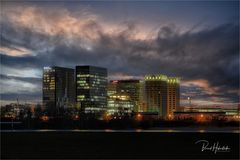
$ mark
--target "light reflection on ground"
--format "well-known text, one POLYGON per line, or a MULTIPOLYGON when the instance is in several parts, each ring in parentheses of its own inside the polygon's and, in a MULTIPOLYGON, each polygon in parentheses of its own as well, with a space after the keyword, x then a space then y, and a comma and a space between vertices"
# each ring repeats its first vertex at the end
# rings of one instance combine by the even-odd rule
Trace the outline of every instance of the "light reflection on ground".
POLYGON ((69 129, 63 130, 59 129, 59 130, 50 129, 46 129, 28 130, 1 130, 1 132, 150 132, 169 133, 186 133, 188 132, 193 133, 191 132, 200 133, 204 133, 208 132, 217 133, 240 133, 240 132, 239 128, 235 127, 236 128, 228 128, 222 127, 224 128, 163 128, 145 129, 136 129, 122 130, 104 129, 98 129, 100 130, 95 129, 91 130, 79 129, 73 129, 67 130, 69 129))

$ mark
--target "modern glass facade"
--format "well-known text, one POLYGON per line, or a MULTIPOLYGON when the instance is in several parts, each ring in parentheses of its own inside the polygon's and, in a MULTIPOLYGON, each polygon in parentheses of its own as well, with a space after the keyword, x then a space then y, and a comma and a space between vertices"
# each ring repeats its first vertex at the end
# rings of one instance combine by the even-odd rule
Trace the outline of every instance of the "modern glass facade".
POLYGON ((110 81, 110 83, 108 83, 107 88, 107 95, 108 97, 112 95, 117 93, 117 82, 119 81, 113 80, 115 81, 110 81))
POLYGON ((82 111, 86 113, 92 113, 101 112, 105 110, 107 105, 107 69, 99 67, 89 66, 76 66, 76 99, 77 103, 81 108, 82 111))
POLYGON ((73 69, 54 66, 52 67, 44 67, 43 72, 43 102, 44 106, 49 107, 66 107, 74 105, 75 94, 74 85, 74 69, 73 69))
POLYGON ((131 114, 133 110, 134 106, 134 105, 133 101, 130 100, 130 96, 126 93, 122 92, 123 93, 118 93, 110 95, 108 99, 108 105, 107 112, 112 115, 116 114, 118 115, 122 115, 131 114))
POLYGON ((110 85, 108 85, 112 88, 108 88, 108 92, 109 94, 114 93, 114 88, 115 90, 115 92, 119 94, 124 92, 125 93, 129 95, 129 100, 132 101, 133 106, 134 104, 133 111, 138 112, 139 112, 140 108, 140 80, 112 80, 111 82, 110 80, 110 85))
POLYGON ((52 67, 44 67, 43 72, 43 104, 45 107, 50 106, 56 106, 56 100, 55 102, 56 95, 56 91, 55 91, 56 89, 55 84, 56 86, 55 79, 55 69, 52 67))

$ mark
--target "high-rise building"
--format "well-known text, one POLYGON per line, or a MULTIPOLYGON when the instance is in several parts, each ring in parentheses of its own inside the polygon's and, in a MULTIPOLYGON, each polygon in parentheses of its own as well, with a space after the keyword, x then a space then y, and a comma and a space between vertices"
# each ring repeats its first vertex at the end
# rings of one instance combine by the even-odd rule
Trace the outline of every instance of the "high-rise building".
POLYGON ((107 69, 99 67, 89 66, 76 66, 76 100, 82 111, 86 113, 99 113, 105 110, 107 105, 107 69))
POLYGON ((163 75, 148 75, 146 76, 145 77, 145 88, 147 107, 147 111, 150 112, 158 112, 160 117, 163 118, 165 118, 167 114, 167 80, 168 80, 167 76, 163 75))
POLYGON ((133 110, 133 111, 138 112, 140 109, 140 80, 111 80, 108 88, 108 92, 109 94, 114 92, 114 88, 115 90, 115 92, 119 94, 124 93, 128 94, 129 96, 129 100, 132 101, 133 105, 134 105, 133 110))
POLYGON ((117 87, 118 81, 116 80, 112 81, 110 81, 107 86, 107 95, 108 97, 112 95, 117 93, 117 87))
POLYGON ((173 77, 168 77, 167 92, 167 114, 169 117, 170 118, 172 117, 174 112, 177 110, 180 105, 180 87, 179 82, 180 82, 179 78, 173 77))
POLYGON ((74 69, 73 69, 54 66, 52 67, 44 67, 43 72, 43 103, 45 107, 51 107, 56 109, 56 107, 67 107, 73 105, 74 105, 75 99, 74 79, 74 69))
POLYGON ((149 76, 145 76, 145 93, 147 105, 147 111, 150 112, 158 112, 160 117, 163 118, 170 118, 174 115, 173 114, 178 108, 180 104, 180 82, 179 78, 173 77, 168 77, 165 75, 147 75, 149 76))
POLYGON ((107 112, 112 115, 116 114, 119 115, 128 115, 132 113, 134 105, 133 101, 131 101, 130 96, 129 97, 128 93, 120 92, 122 93, 117 93, 113 94, 108 97, 108 105, 107 112))
POLYGON ((137 111, 140 112, 147 112, 146 96, 145 87, 145 81, 144 80, 140 80, 140 99, 139 108, 141 108, 137 111))

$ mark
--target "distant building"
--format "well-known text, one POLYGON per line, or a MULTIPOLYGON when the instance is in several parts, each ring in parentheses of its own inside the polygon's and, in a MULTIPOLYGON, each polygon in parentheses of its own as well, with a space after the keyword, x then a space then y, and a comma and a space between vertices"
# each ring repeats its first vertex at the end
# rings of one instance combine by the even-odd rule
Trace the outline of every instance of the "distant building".
POLYGON ((173 77, 168 77, 167 84, 167 115, 171 117, 176 110, 177 112, 177 110, 180 105, 180 83, 179 78, 173 77))
POLYGON ((16 103, 13 103, 9 104, 5 106, 1 106, 1 110, 0 115, 1 115, 0 117, 3 118, 20 119, 25 118, 30 114, 31 117, 32 115, 34 106, 31 104, 22 104, 16 103))
MULTIPOLYGON (((143 97, 142 103, 146 102, 147 109, 143 109, 143 112, 158 112, 160 117, 163 118, 170 118, 174 115, 173 114, 178 108, 180 104, 180 82, 179 78, 173 77, 168 77, 165 75, 149 75, 145 76, 145 83, 141 86, 144 86, 142 90, 143 94, 141 97, 143 97)), ((142 105, 142 108, 145 108, 144 105, 142 105)))
POLYGON ((147 112, 147 108, 146 97, 145 85, 145 81, 144 80, 140 80, 140 95, 139 93, 140 97, 139 108, 138 112, 147 112))
POLYGON ((234 120, 240 120, 239 111, 238 113, 238 108, 233 106, 232 107, 228 106, 229 107, 219 106, 198 106, 192 107, 184 106, 186 107, 182 107, 181 111, 178 111, 174 112, 174 118, 177 119, 191 119, 199 121, 199 120, 204 121, 212 120, 215 119, 234 120))
POLYGON ((238 108, 234 107, 223 107, 219 106, 211 107, 207 107, 201 106, 203 107, 184 107, 182 110, 182 112, 225 112, 226 116, 234 116, 238 115, 238 108))
POLYGON ((132 103, 134 105, 133 110, 133 111, 138 112, 140 109, 140 80, 111 80, 108 89, 108 94, 114 93, 114 92, 118 94, 125 93, 129 95, 129 99, 132 103))
POLYGON ((107 86, 107 95, 108 97, 112 95, 117 93, 117 86, 118 82, 117 84, 118 81, 114 80, 116 81, 110 81, 107 86))
POLYGON ((205 112, 201 111, 197 112, 193 111, 182 112, 176 111, 178 112, 174 112, 174 119, 179 120, 184 120, 188 119, 195 120, 201 122, 210 121, 214 119, 219 119, 226 118, 226 112, 220 111, 209 111, 205 112))
POLYGON ((43 72, 43 105, 46 107, 52 107, 56 108, 61 107, 65 107, 73 105, 75 101, 75 97, 74 80, 74 69, 73 69, 54 66, 52 67, 44 67, 43 72))
POLYGON ((163 75, 148 75, 146 76, 145 77, 145 90, 147 106, 147 112, 157 112, 159 113, 159 117, 164 118, 166 118, 167 114, 167 84, 168 79, 167 76, 163 75))
POLYGON ((134 107, 134 103, 135 102, 131 101, 129 94, 127 93, 121 92, 123 93, 117 93, 113 94, 108 97, 108 105, 107 112, 112 115, 116 114, 119 115, 128 115, 132 113, 134 107))
POLYGON ((105 110, 107 105, 107 69, 99 67, 89 66, 76 66, 76 99, 77 103, 81 108, 82 111, 86 113, 97 113, 101 112, 105 110))

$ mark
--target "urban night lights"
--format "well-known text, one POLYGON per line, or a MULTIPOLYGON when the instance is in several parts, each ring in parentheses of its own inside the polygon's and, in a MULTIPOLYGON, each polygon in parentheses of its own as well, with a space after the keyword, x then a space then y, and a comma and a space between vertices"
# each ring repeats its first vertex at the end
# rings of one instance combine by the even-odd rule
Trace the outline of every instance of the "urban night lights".
POLYGON ((204 110, 195 110, 198 108, 186 110, 187 107, 192 108, 191 103, 185 108, 180 107, 180 78, 174 77, 169 77, 163 74, 147 75, 142 79, 112 80, 108 82, 107 69, 93 66, 76 66, 76 70, 54 66, 55 67, 44 67, 43 72, 43 107, 49 109, 49 116, 57 117, 60 109, 75 108, 86 115, 91 115, 96 118, 103 118, 108 115, 107 119, 111 117, 119 118, 126 117, 130 118, 137 116, 150 117, 154 119, 163 119, 167 120, 192 118, 197 120, 200 114, 200 119, 203 119, 203 116, 208 117, 209 120, 216 118, 218 119, 223 117, 228 118, 238 119, 239 110, 225 109, 221 108, 213 110, 211 108, 207 108, 204 110))
POLYGON ((179 94, 180 90, 180 79, 175 77, 168 77, 165 75, 147 75, 144 79, 138 80, 113 80, 108 83, 107 80, 107 69, 93 66, 77 66, 75 72, 76 76, 74 82, 74 70, 60 67, 44 67, 43 74, 43 103, 45 108, 51 108, 56 114, 58 109, 74 106, 80 109, 81 112, 88 113, 92 113, 100 115, 105 113, 114 115, 125 116, 131 116, 132 113, 145 112, 158 114, 159 118, 165 119, 172 115, 178 109, 180 102, 179 94), (76 90, 76 94, 72 92, 76 90))
POLYGON ((138 79, 135 78, 123 79, 108 80, 108 70, 105 68, 85 65, 83 66, 78 66, 74 69, 56 66, 46 67, 43 68, 42 87, 42 104, 20 104, 17 98, 17 102, 1 107, 1 117, 7 121, 9 120, 23 120, 27 118, 34 119, 47 123, 53 119, 70 119, 76 121, 82 121, 85 119, 91 119, 107 121, 116 119, 144 121, 147 120, 178 121, 193 120, 198 123, 209 122, 216 120, 221 120, 240 121, 240 107, 234 108, 229 108, 218 106, 201 106, 193 106, 191 97, 186 97, 189 103, 184 106, 180 106, 180 90, 181 82, 179 77, 171 77, 161 74, 150 74, 138 79))
MULTIPOLYGON (((181 93, 179 97, 181 101, 180 106, 188 106, 187 97, 191 97, 193 104, 197 106, 214 106, 238 108, 239 103, 239 72, 235 69, 240 67, 238 61, 239 49, 239 28, 238 1, 228 2, 190 2, 156 2, 122 2, 118 5, 113 2, 106 3, 102 2, 77 2, 64 4, 53 1, 49 7, 46 3, 36 3, 7 2, 2 2, 1 35, 1 45, 0 49, 1 59, 1 106, 13 103, 19 98, 19 103, 29 103, 33 104, 42 103, 42 67, 47 66, 56 66, 71 67, 79 65, 89 65, 98 66, 109 69, 108 76, 109 80, 121 80, 125 79, 134 80, 144 80, 150 81, 151 75, 143 78, 146 74, 164 74, 168 76, 181 77, 181 93), (106 11, 105 6, 112 9, 106 11)), ((62 98, 65 92, 58 88, 57 94, 50 97, 58 105, 75 102, 78 95, 71 96, 75 98, 67 101, 62 98)), ((87 97, 99 99, 98 104, 106 106, 107 102, 99 95, 93 94, 87 97)), ((146 103, 144 107, 138 108, 140 104, 134 104, 134 110, 146 110, 148 101, 142 101, 139 103, 146 103)), ((79 100, 84 103, 83 97, 86 94, 80 94, 79 100)), ((64 71, 69 79, 72 71, 64 71)), ((73 92, 66 92, 66 97, 70 96, 73 92)), ((171 83, 178 79, 169 79, 171 83)), ((155 112, 157 107, 150 107, 155 112)), ((76 81, 76 73, 72 78, 76 81)), ((75 86, 74 94, 78 93, 75 86)), ((171 102, 173 97, 169 96, 171 102)), ((64 78, 64 75, 57 75, 64 78)))
POLYGON ((0 19, 0 97, 1 109, 0 113, 1 153, 0 159, 149 159, 239 159, 240 108, 239 97, 239 63, 239 0, 116 0, 35 0, 1 0, 0 19))

